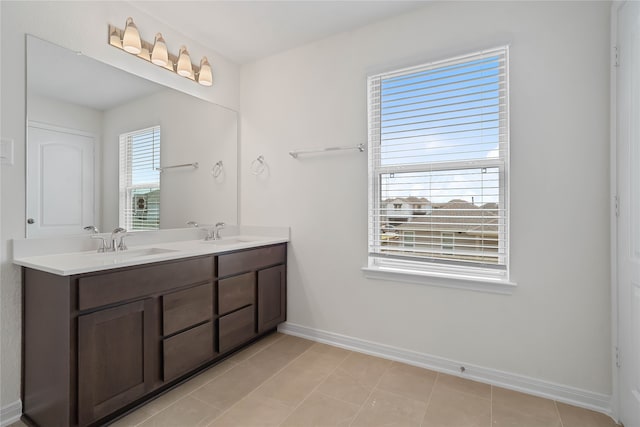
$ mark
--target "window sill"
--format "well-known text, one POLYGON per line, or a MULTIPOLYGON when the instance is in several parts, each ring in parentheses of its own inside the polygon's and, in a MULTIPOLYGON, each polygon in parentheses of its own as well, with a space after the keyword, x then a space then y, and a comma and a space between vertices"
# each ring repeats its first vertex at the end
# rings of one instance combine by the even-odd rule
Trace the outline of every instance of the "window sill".
POLYGON ((362 270, 365 277, 372 279, 421 284, 433 286, 461 289, 483 292, 509 295, 513 293, 518 284, 510 281, 499 279, 490 279, 444 273, 418 272, 386 267, 363 267, 362 270))

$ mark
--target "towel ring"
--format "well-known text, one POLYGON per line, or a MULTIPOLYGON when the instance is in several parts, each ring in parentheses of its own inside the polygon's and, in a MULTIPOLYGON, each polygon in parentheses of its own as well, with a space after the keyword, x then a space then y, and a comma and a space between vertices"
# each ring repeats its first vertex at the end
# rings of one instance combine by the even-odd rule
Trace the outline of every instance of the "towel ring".
POLYGON ((253 161, 250 168, 253 175, 259 175, 263 173, 266 167, 266 165, 264 161, 264 156, 260 155, 253 161))
POLYGON ((211 173, 214 178, 217 178, 222 173, 223 169, 223 163, 222 161, 218 161, 212 168, 211 173))

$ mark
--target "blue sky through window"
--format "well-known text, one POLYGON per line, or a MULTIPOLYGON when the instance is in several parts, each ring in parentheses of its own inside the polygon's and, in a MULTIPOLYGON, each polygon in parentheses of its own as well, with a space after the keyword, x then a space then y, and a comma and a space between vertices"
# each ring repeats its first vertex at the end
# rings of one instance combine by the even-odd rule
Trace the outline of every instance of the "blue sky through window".
POLYGON ((431 172, 406 172, 381 175, 381 194, 382 200, 412 196, 426 198, 433 203, 445 203, 454 199, 463 199, 479 206, 485 203, 497 203, 499 199, 499 168, 484 168, 443 170, 443 164, 483 159, 498 159, 502 129, 500 111, 503 96, 501 82, 501 55, 497 55, 452 65, 382 79, 380 101, 380 166, 408 166, 420 164, 440 164, 431 172))

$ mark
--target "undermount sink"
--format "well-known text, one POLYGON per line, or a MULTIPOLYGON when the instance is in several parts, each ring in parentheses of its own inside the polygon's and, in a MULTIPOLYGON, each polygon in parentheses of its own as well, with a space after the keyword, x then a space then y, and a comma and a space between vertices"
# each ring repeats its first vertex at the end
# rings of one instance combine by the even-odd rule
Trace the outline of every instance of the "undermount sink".
POLYGON ((209 240, 203 241, 204 243, 223 246, 224 245, 229 245, 245 243, 252 242, 256 240, 252 238, 246 237, 228 237, 224 238, 215 240, 209 240))
POLYGON ((174 252, 176 252, 176 250, 160 248, 145 248, 143 249, 139 249, 120 251, 117 254, 118 257, 125 258, 134 258, 138 257, 154 255, 163 254, 174 252))

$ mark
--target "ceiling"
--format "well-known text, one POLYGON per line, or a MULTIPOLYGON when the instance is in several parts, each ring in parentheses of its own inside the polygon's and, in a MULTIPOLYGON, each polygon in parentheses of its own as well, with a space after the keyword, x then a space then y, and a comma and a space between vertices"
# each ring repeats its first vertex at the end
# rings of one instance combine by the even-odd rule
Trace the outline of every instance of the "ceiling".
MULTIPOLYGON (((197 41, 238 64, 244 64, 342 32, 349 31, 375 21, 414 10, 426 6, 426 1, 355 1, 312 1, 298 0, 282 1, 202 0, 198 1, 130 1, 134 6, 188 37, 197 41)), ((164 89, 164 87, 87 57, 31 36, 28 45, 28 92, 104 111, 139 97, 143 97, 164 89)))
POLYGON ((188 37, 221 54, 228 59, 238 64, 244 64, 339 33, 352 30, 370 23, 415 10, 426 5, 428 0, 416 1, 389 0, 371 1, 366 0, 318 1, 295 0, 283 1, 251 1, 229 0, 225 1, 203 0, 199 1, 129 1, 135 7, 188 37))

